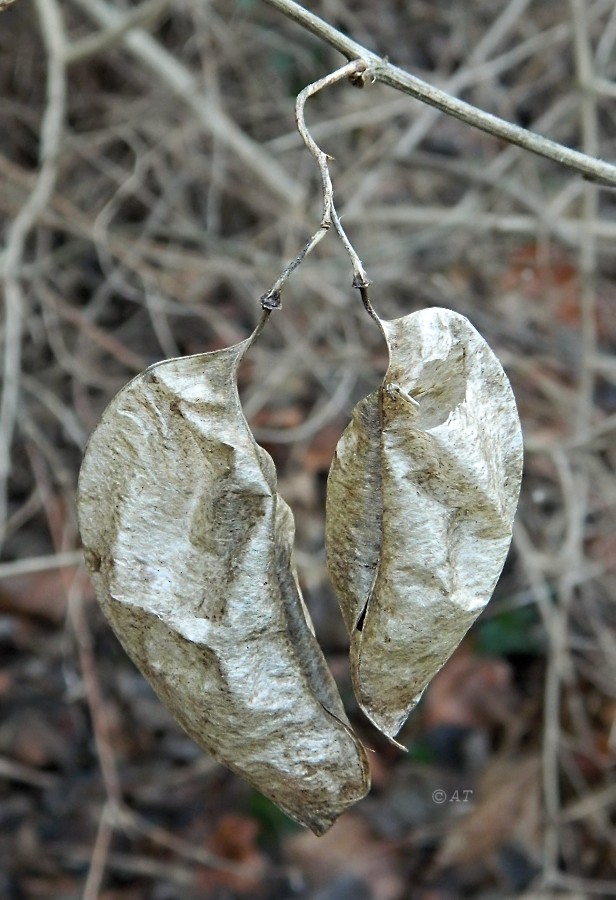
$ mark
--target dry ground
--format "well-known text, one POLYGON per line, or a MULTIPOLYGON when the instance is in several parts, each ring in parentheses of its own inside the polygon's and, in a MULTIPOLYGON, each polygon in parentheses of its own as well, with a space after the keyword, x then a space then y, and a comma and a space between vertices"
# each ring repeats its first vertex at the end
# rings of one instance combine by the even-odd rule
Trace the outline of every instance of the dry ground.
MULTIPOLYGON (((332 233, 300 267, 242 373, 242 398, 255 435, 275 458, 282 492, 296 511, 298 561, 308 603, 357 730, 374 752, 373 792, 319 841, 301 832, 251 789, 202 755, 178 729, 126 658, 94 603, 81 561, 75 513, 75 484, 85 441, 112 395, 147 364, 166 357, 221 347, 245 337, 258 317, 258 300, 316 227, 321 215, 317 169, 294 131, 293 106, 297 91, 342 63, 339 55, 257 0, 18 0, 0 16, 0 215, 4 226, 0 510, 7 529, 0 574, 0 897, 124 900, 251 897, 373 900, 616 896, 616 727, 616 368, 616 194, 436 113, 382 86, 339 85, 311 101, 306 113, 315 137, 335 159, 331 167, 339 211, 373 281, 372 302, 388 318, 430 305, 446 305, 469 316, 506 366, 518 400, 526 441, 525 475, 512 552, 492 603, 401 734, 408 756, 386 747, 352 705, 343 626, 325 577, 323 543, 324 484, 333 448, 355 402, 378 383, 384 349, 352 286, 348 261, 332 233)), ((469 3, 315 0, 309 7, 381 55, 487 110, 591 154, 616 159, 616 11, 612 0, 473 0, 469 3)))

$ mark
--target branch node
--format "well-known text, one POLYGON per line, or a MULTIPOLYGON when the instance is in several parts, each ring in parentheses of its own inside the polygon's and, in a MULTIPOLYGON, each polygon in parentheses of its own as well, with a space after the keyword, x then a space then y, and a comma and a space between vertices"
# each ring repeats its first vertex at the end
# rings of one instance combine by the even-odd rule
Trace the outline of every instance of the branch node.
POLYGON ((269 289, 260 299, 261 307, 265 310, 270 311, 280 309, 282 308, 281 295, 280 290, 269 289))
POLYGON ((351 69, 344 72, 357 87, 365 85, 366 78, 386 84, 470 125, 496 137, 565 166, 604 186, 616 187, 616 166, 597 157, 572 149, 484 111, 430 84, 390 63, 386 57, 381 58, 315 15, 293 0, 264 0, 269 4, 335 48, 353 62, 349 63, 351 69))
POLYGON ((305 123, 304 114, 304 107, 307 99, 323 89, 355 74, 360 74, 365 71, 368 65, 364 59, 356 59, 321 79, 309 85, 298 94, 296 102, 296 121, 299 132, 307 148, 317 163, 321 176, 323 195, 323 213, 320 226, 294 260, 288 264, 272 288, 261 297, 261 307, 266 310, 281 309, 281 289, 292 273, 303 261, 333 225, 350 257, 358 286, 369 284, 359 259, 343 230, 333 202, 333 189, 328 167, 328 160, 335 159, 319 147, 310 134, 305 123))
POLYGON ((365 78, 364 80, 365 71, 357 71, 349 74, 349 81, 352 86, 362 90, 365 86, 365 78))
POLYGON ((367 276, 365 272, 360 273, 355 273, 352 283, 353 288, 361 290, 366 289, 372 282, 367 276))
POLYGON ((373 84, 377 81, 380 74, 388 68, 389 64, 389 60, 387 56, 382 58, 382 59, 368 63, 364 71, 361 73, 365 83, 366 78, 370 79, 370 83, 373 84))

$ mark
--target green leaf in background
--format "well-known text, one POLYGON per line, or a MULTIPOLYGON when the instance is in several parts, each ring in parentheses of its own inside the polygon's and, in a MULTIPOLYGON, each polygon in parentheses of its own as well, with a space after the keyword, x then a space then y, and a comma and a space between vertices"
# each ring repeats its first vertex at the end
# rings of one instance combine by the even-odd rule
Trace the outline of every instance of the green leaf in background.
POLYGON ((475 629, 477 651, 485 655, 504 656, 516 654, 539 655, 543 652, 543 648, 540 634, 538 614, 535 606, 524 606, 504 611, 497 615, 489 617, 478 623, 475 629))
POLYGON ((299 826, 274 803, 258 791, 252 791, 247 809, 249 814, 261 824, 265 839, 278 841, 285 834, 301 830, 299 826))

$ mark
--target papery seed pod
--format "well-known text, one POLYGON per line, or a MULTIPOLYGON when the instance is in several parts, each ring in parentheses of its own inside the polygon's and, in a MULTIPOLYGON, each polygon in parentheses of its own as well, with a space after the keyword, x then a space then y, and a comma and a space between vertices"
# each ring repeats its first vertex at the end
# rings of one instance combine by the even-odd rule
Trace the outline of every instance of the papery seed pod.
POLYGON ((298 586, 292 551, 294 528, 291 512, 277 493, 274 465, 268 454, 257 445, 245 421, 237 392, 237 366, 253 337, 229 349, 158 363, 130 382, 110 403, 88 444, 79 480, 79 518, 86 559, 98 599, 122 645, 182 727, 207 753, 252 783, 291 816, 320 835, 344 809, 364 795, 370 786, 365 750, 351 732, 337 689, 318 645, 298 586))
POLYGON ((427 309, 393 321, 380 322, 391 357, 382 387, 358 404, 338 446, 328 479, 326 543, 328 567, 350 636, 354 688, 360 705, 374 724, 393 740, 429 682, 451 654, 493 593, 509 548, 522 471, 522 437, 515 401, 506 375, 490 348, 465 317, 445 309, 427 309))

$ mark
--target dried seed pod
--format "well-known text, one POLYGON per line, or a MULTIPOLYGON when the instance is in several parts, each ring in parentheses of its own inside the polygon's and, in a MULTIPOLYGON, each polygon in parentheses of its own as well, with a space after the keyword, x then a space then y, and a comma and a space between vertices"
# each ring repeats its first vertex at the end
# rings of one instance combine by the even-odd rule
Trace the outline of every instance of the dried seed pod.
POLYGON ((110 403, 89 442, 79 478, 79 520, 86 558, 98 599, 122 645, 182 727, 206 752, 245 778, 302 824, 321 834, 343 810, 364 795, 370 786, 364 749, 351 731, 337 690, 318 645, 297 582, 292 553, 294 526, 289 508, 277 494, 274 465, 269 455, 256 444, 245 420, 237 394, 236 367, 254 336, 226 350, 158 363, 133 380, 110 403))
POLYGON ((381 321, 391 360, 382 387, 358 404, 338 446, 328 479, 326 544, 328 567, 350 636, 354 687, 360 705, 371 720, 393 740, 428 683, 451 654, 493 593, 508 551, 521 480, 522 435, 514 398, 506 375, 492 351, 465 317, 445 309, 427 309, 393 321, 381 321))

